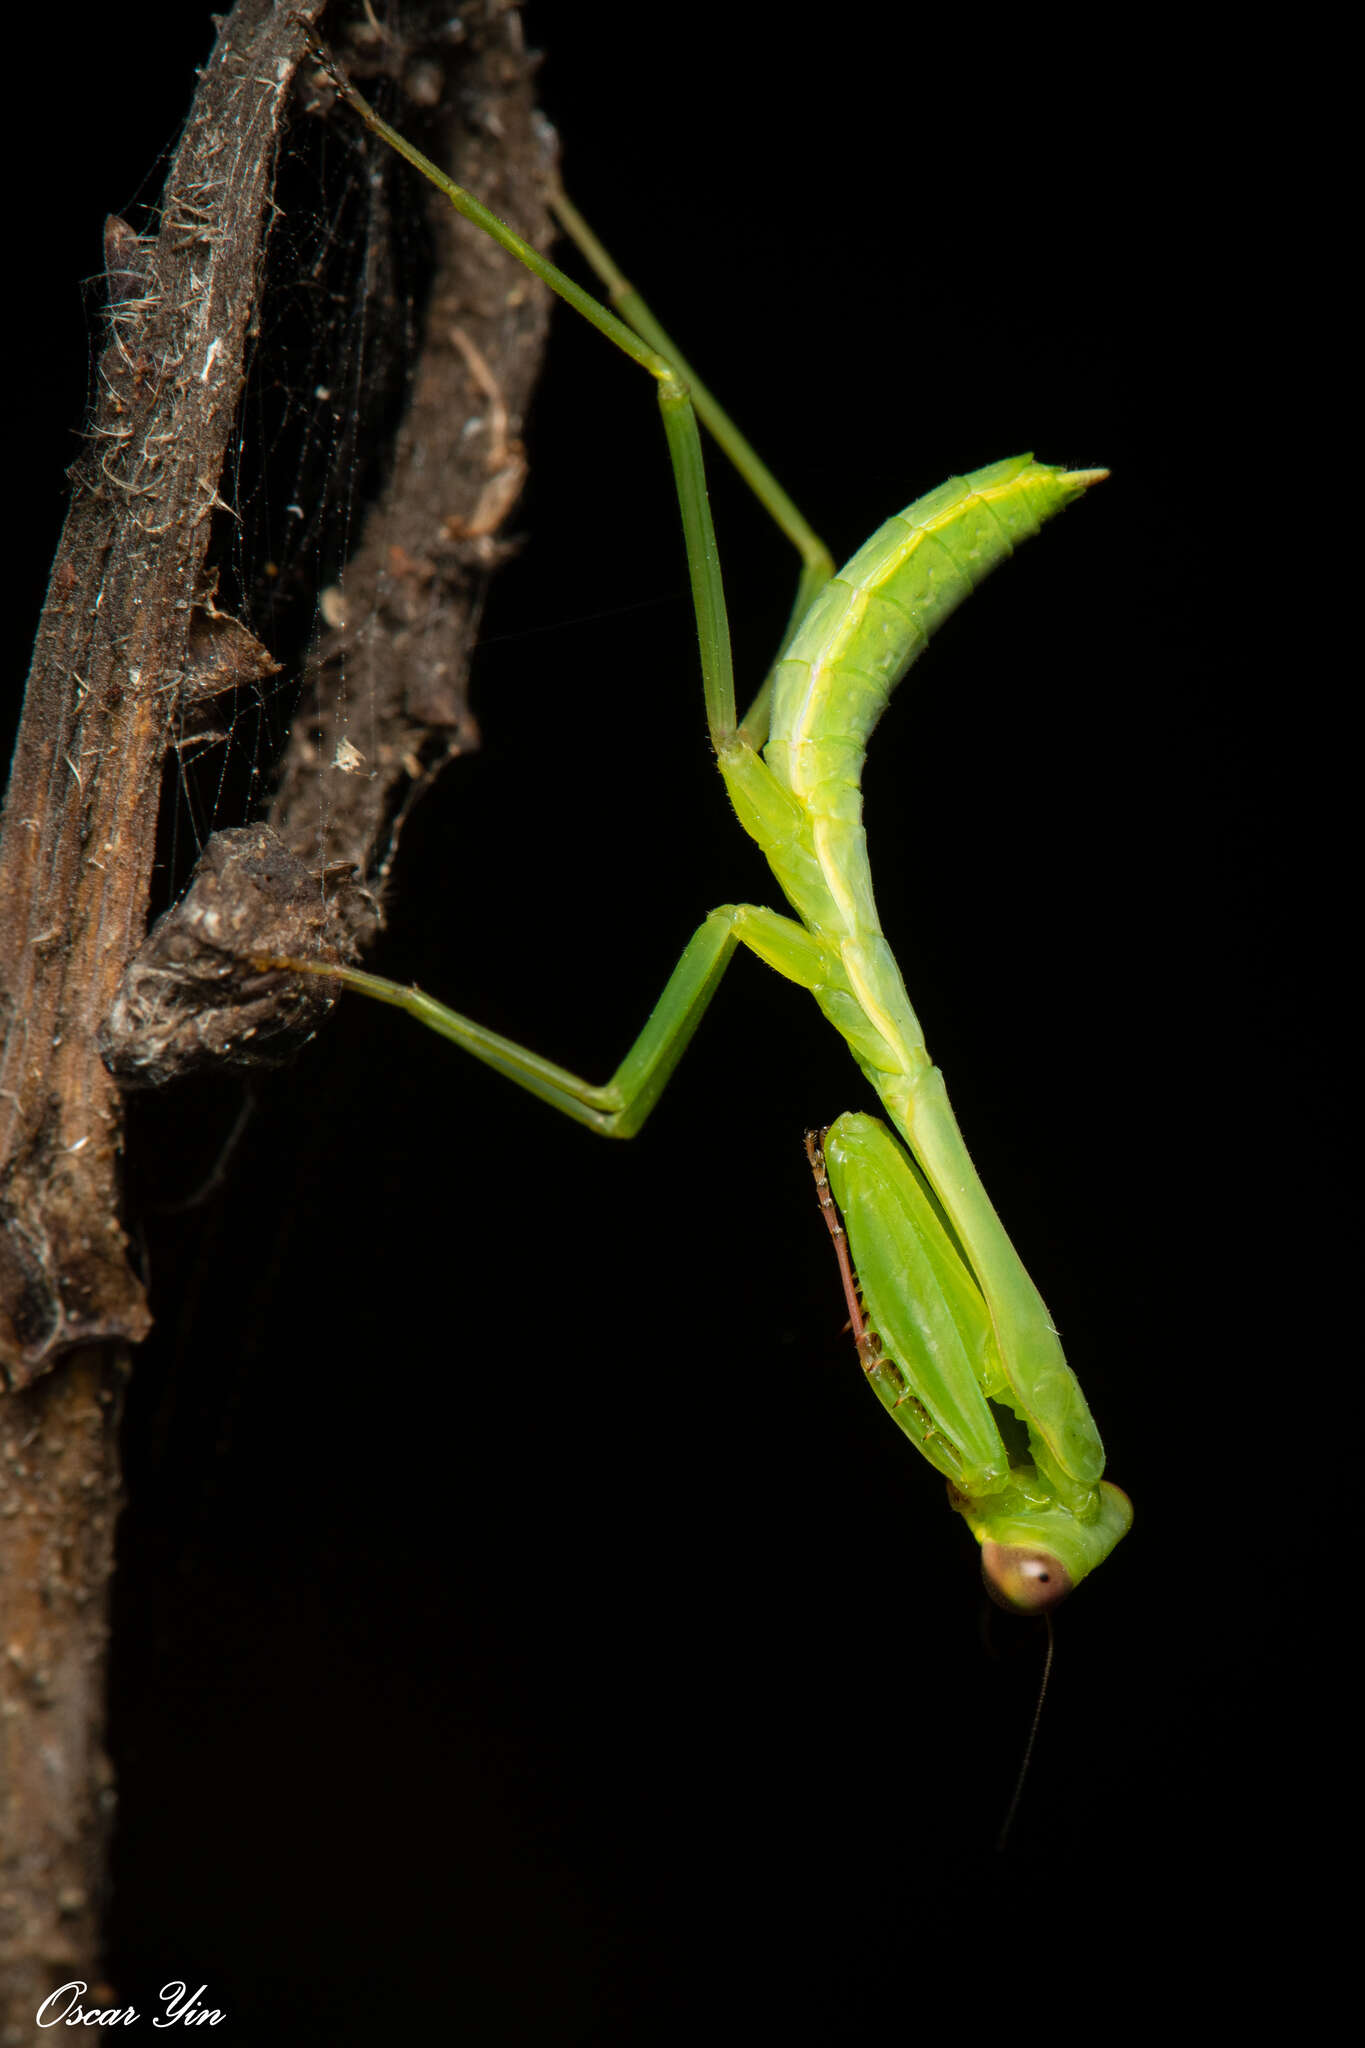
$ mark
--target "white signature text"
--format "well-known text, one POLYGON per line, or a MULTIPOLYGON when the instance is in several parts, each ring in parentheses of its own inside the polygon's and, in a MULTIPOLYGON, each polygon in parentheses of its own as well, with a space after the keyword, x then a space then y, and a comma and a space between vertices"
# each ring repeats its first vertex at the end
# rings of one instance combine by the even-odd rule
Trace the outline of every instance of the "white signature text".
MULTIPOLYGON (((38 2009, 35 2020, 39 2027, 127 2025, 137 2023, 142 2016, 135 2007, 84 2006, 79 2002, 89 1989, 83 1980, 70 1980, 49 1995, 38 2009)), ((184 1980, 172 1980, 161 1988, 158 1997, 167 2010, 152 2017, 153 2027, 164 2028, 174 2025, 219 2024, 226 2016, 221 2010, 199 2004, 207 1988, 202 1983, 194 1993, 189 1993, 184 1980)))

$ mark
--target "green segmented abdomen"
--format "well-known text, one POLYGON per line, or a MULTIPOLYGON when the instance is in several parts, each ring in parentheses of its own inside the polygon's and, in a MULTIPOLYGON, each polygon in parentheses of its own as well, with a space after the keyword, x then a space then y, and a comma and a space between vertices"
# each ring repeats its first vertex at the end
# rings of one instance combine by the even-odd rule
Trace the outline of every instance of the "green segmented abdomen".
POLYGON ((863 838, 860 778, 867 740, 896 685, 938 626, 995 566, 1094 479, 1095 472, 1065 472, 1021 456, 949 481, 886 522, 817 596, 776 671, 770 734, 763 756, 775 777, 795 796, 812 820, 816 857, 847 934, 871 936, 879 930, 863 838))

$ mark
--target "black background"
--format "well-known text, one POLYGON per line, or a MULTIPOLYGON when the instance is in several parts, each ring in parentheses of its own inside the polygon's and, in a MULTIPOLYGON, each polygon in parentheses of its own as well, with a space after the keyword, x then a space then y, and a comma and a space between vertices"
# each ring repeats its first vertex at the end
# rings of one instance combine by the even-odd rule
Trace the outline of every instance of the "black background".
MULTIPOLYGON (((971 1540, 859 1381, 800 1134, 865 1099, 849 1060, 805 998, 742 958, 644 1136, 600 1146, 388 1012, 345 1002, 294 1070, 262 1084, 224 1192, 186 1217, 145 1222, 158 1327, 130 1391, 112 1724, 121 1795, 109 1974, 144 2011, 168 1976, 203 1984, 242 2041, 650 2041, 739 2028, 797 2039, 871 2039, 945 2009, 970 2024, 1095 2018, 1182 1979, 1185 2016, 1222 2013, 1244 1944, 1285 1923, 1315 1877, 1285 1836, 1316 1808, 1303 1732, 1334 1655, 1302 1620, 1336 1472, 1314 1341, 1328 1305, 1308 1165, 1333 1082, 1303 1021, 1314 947, 1293 848, 1309 809, 1288 738, 1266 749, 1263 683, 1227 655, 1214 511, 1260 490, 1243 455, 1257 291, 1245 246, 1248 130, 1214 58, 1186 44, 911 13, 794 23, 787 10, 685 13, 586 2, 526 10, 571 192, 838 555, 941 477, 1023 449, 1114 474, 955 620, 887 719, 868 764, 868 818, 882 914, 985 1181, 1053 1310, 1138 1516, 1132 1536, 1061 1615, 1053 1692, 1010 1852, 992 1853, 1027 1728, 1040 1655, 1035 1631, 983 1613, 971 1540)), ((624 1050, 691 929, 715 902, 773 895, 709 765, 669 475, 648 384, 564 316, 533 422, 525 554, 496 588, 476 676, 485 750, 452 770, 409 832, 377 964, 596 1077, 624 1050)), ((57 32, 24 159, 18 336, 41 521, 9 543, 18 678, 57 528, 88 358, 77 280, 98 269, 101 217, 128 204, 181 120, 212 24, 182 4, 57 32)), ((757 681, 790 602, 790 559, 720 473, 713 489, 742 673, 757 681)), ((205 1176, 242 1100, 230 1081, 138 1112, 131 1137, 140 1187, 170 1202, 205 1176)))

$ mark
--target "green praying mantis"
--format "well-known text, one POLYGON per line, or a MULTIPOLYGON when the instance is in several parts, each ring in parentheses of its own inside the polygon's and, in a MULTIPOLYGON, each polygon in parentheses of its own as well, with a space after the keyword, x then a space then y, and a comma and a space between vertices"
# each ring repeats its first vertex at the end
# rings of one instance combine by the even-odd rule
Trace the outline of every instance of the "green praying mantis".
POLYGON ((846 1042, 891 1122, 851 1112, 806 1144, 834 1239, 864 1375, 900 1428, 946 1480, 950 1499, 980 1544, 985 1585, 1004 1606, 1044 1613, 1108 1555, 1132 1523, 1128 1497, 1105 1479, 1102 1442, 1044 1303, 1001 1224, 970 1158, 877 915, 862 821, 861 771, 867 742, 895 687, 938 626, 989 572, 1106 472, 1058 469, 1021 455, 951 480, 885 522, 838 573, 827 550, 700 381, 562 193, 551 202, 558 221, 607 291, 613 313, 525 242, 379 117, 311 36, 313 51, 353 110, 472 221, 655 380, 682 519, 709 735, 738 820, 761 848, 795 916, 744 903, 715 908, 692 937, 637 1040, 609 1081, 596 1086, 410 988, 323 961, 270 960, 259 965, 322 974, 402 1010, 597 1134, 627 1138, 642 1128, 741 944, 810 994, 846 1042), (726 607, 703 471, 702 423, 802 557, 797 599, 780 653, 747 713, 738 720, 726 607))

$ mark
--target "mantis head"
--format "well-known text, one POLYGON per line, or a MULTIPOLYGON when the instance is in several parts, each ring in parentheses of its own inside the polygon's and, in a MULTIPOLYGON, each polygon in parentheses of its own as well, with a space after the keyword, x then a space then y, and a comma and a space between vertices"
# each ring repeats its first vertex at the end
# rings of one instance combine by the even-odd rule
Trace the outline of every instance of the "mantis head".
POLYGON ((988 1594, 1002 1608, 1024 1614, 1047 1614, 1119 1543, 1132 1521, 1132 1505, 1121 1489, 1104 1480, 1079 1503, 1081 1513, 1064 1506, 1032 1465, 1011 1467, 1011 1486, 996 1494, 973 1500, 949 1481, 949 1501, 964 1517, 981 1546, 982 1577, 988 1594))
POLYGON ((1016 1544, 987 1541, 982 1544, 981 1558, 983 1582, 988 1595, 996 1604, 1009 1611, 1026 1614, 1041 1614, 1056 1606, 1073 1588, 1073 1578, 1059 1558, 1047 1551, 1016 1544))

